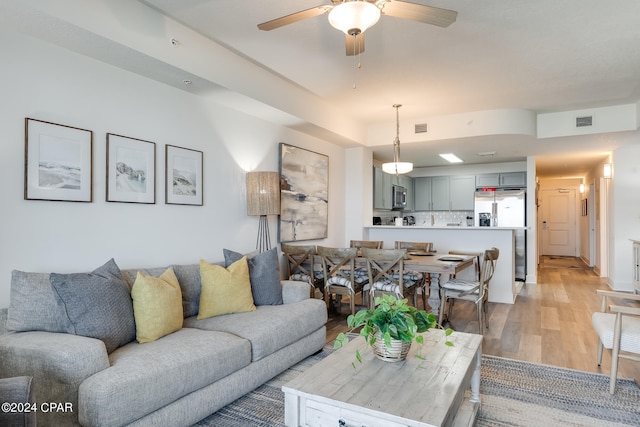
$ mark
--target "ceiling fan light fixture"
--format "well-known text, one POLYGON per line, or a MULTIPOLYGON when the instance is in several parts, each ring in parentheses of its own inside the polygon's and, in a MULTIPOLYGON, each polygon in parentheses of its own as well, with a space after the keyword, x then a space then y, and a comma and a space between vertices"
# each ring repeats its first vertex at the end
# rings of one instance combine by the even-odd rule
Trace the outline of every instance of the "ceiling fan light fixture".
POLYGON ((357 35, 364 32, 379 21, 380 15, 380 9, 369 1, 355 0, 346 1, 332 8, 328 16, 329 23, 335 28, 343 32, 348 35, 357 35))
POLYGON ((382 169, 385 173, 398 175, 408 173, 413 170, 413 163, 400 161, 400 150, 399 127, 399 114, 398 109, 403 105, 399 104, 394 104, 393 106, 396 110, 396 136, 393 143, 394 155, 394 161, 385 163, 382 164, 382 169))

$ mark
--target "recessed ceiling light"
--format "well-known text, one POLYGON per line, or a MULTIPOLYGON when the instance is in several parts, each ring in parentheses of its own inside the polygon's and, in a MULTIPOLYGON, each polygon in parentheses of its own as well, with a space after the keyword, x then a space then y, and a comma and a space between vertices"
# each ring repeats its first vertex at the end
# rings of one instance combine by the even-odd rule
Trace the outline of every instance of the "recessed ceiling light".
POLYGON ((192 81, 187 79, 183 80, 183 83, 186 85, 191 85, 192 83, 192 81))
POLYGON ((451 163, 460 163, 464 161, 455 155, 456 154, 450 153, 445 153, 443 154, 439 154, 439 156, 448 161, 451 163))

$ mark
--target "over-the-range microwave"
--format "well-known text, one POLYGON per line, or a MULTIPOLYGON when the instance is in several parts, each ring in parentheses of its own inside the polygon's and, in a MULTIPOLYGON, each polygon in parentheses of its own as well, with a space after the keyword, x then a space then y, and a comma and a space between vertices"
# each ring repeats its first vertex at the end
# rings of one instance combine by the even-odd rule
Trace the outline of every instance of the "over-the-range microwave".
POLYGON ((397 210, 401 210, 405 208, 407 203, 406 200, 407 196, 407 192, 405 187, 397 185, 392 185, 392 209, 397 210))

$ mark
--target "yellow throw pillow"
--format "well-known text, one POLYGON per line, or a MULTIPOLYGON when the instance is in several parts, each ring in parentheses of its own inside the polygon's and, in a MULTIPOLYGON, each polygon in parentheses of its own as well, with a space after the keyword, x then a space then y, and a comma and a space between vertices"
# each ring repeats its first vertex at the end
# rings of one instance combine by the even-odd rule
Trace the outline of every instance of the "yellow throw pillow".
POLYGON ((226 268, 218 265, 212 265, 200 259, 200 271, 202 288, 197 319, 203 319, 224 314, 241 312, 254 311, 255 307, 252 294, 247 258, 243 257, 226 268))
POLYGON ((138 342, 143 343, 151 342, 182 328, 183 316, 182 295, 178 280, 173 270, 169 268, 159 277, 148 276, 138 271, 131 293, 136 327, 136 338, 138 342))

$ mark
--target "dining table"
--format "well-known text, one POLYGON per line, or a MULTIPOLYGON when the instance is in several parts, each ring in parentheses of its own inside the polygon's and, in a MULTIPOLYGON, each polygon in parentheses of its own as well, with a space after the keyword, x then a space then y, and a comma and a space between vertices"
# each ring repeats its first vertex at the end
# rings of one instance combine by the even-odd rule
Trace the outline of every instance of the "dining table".
MULTIPOLYGON (((459 273, 463 270, 474 265, 474 260, 475 256, 440 254, 436 252, 428 252, 408 251, 407 256, 404 261, 404 271, 414 271, 430 275, 429 296, 427 302, 433 314, 437 317, 439 313, 440 303, 440 284, 442 275, 455 275, 459 273)), ((359 256, 356 260, 357 266, 366 266, 366 259, 359 256)))

